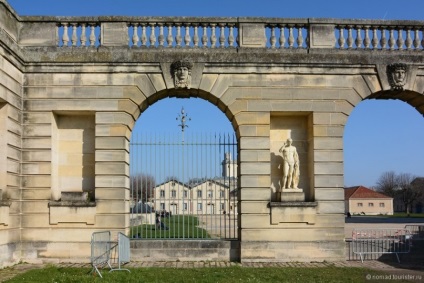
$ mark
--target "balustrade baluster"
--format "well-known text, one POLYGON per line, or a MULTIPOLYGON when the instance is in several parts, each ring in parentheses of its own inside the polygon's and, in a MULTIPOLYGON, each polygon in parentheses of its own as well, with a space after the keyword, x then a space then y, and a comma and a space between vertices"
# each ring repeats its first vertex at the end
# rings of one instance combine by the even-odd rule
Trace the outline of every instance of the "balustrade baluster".
POLYGON ((280 24, 279 26, 280 30, 280 36, 279 40, 280 48, 284 48, 285 46, 286 39, 285 36, 285 26, 284 24, 280 24))
POLYGON ((149 39, 150 43, 150 47, 155 47, 156 41, 155 29, 156 23, 151 23, 149 24, 150 26, 150 31, 151 31, 149 39))
POLYGON ((422 38, 421 43, 421 47, 423 47, 424 49, 424 28, 422 28, 421 31, 422 38))
POLYGON ((202 41, 202 47, 206 48, 207 47, 208 39, 207 32, 207 28, 208 24, 204 23, 202 23, 203 30, 202 41))
POLYGON ((172 26, 172 25, 170 22, 168 25, 168 29, 167 44, 168 47, 172 47, 173 41, 172 26))
POLYGON ((164 46, 165 38, 164 34, 163 23, 159 23, 157 24, 159 27, 159 32, 158 41, 159 47, 163 47, 164 46))
POLYGON ((56 46, 59 46, 60 42, 59 37, 59 30, 61 26, 60 23, 57 23, 56 28, 55 34, 56 36, 56 46))
POLYGON ((133 23, 132 26, 133 28, 132 43, 135 48, 136 46, 137 48, 139 39, 138 32, 138 25, 137 23, 133 23))
POLYGON ((146 23, 141 23, 142 30, 141 39, 141 47, 145 47, 147 46, 147 42, 146 27, 146 23))
POLYGON ((175 38, 176 43, 176 47, 181 47, 182 40, 181 31, 181 25, 180 23, 176 23, 177 33, 176 37, 175 38))
POLYGON ((371 41, 373 49, 373 50, 377 50, 378 48, 378 41, 379 43, 377 32, 378 28, 379 27, 375 26, 371 29, 373 29, 373 37, 371 41))
POLYGON ((95 29, 96 25, 97 24, 93 23, 88 24, 90 25, 90 34, 89 39, 90 45, 91 47, 95 46, 96 42, 95 29))
POLYGON ((352 31, 353 27, 352 25, 348 25, 347 27, 348 29, 348 36, 347 41, 348 49, 352 49, 353 47, 353 38, 352 31))
POLYGON ((356 31, 357 31, 355 43, 356 47, 356 49, 360 49, 362 46, 362 41, 361 30, 362 26, 358 25, 357 27, 356 25, 356 31))
POLYGON ((185 23, 185 35, 184 39, 185 43, 185 46, 188 47, 190 46, 191 39, 190 32, 189 28, 190 28, 191 23, 185 23))
POLYGON ((388 43, 389 47, 390 50, 394 50, 395 43, 394 34, 394 29, 393 27, 389 27, 390 31, 389 35, 389 39, 388 43))
POLYGON ((198 27, 198 26, 197 22, 193 27, 194 27, 193 43, 193 47, 197 48, 199 43, 198 27))
POLYGON ((211 48, 215 48, 217 46, 215 45, 217 40, 216 35, 216 29, 215 31, 216 24, 212 23, 214 24, 210 24, 211 28, 211 35, 210 40, 211 44, 211 48))
POLYGON ((407 50, 411 50, 412 44, 411 31, 411 27, 406 27, 406 36, 405 45, 407 50))
POLYGON ((339 32, 339 37, 338 41, 339 47, 340 49, 344 49, 345 48, 344 44, 345 46, 344 30, 345 27, 343 26, 338 26, 339 32))
POLYGON ((298 48, 302 48, 303 46, 304 39, 302 33, 302 26, 300 25, 297 26, 298 30, 298 35, 297 42, 298 48))
POLYGON ((233 32, 234 24, 228 24, 229 28, 228 44, 229 47, 234 47, 234 37, 233 32))
POLYGON ((81 26, 81 32, 80 39, 81 47, 87 46, 86 45, 87 38, 86 35, 86 23, 82 23, 81 26))
POLYGON ((68 46, 69 41, 68 28, 68 23, 64 23, 62 24, 63 28, 63 32, 62 39, 63 45, 61 46, 68 46))
POLYGON ((370 26, 364 26, 365 30, 364 31, 365 35, 363 43, 365 48, 366 49, 370 49, 370 44, 371 42, 369 36, 369 30, 370 26))
POLYGON ((385 26, 381 26, 380 28, 381 34, 380 45, 382 50, 388 49, 387 48, 387 44, 386 46, 387 42, 386 35, 386 30, 385 26))
POLYGON ((72 35, 71 40, 72 46, 77 46, 78 41, 77 32, 77 23, 71 23, 72 27, 72 35))
POLYGON ((403 29, 402 27, 398 27, 398 38, 396 42, 397 46, 399 50, 403 50, 405 48, 403 47, 405 40, 404 42, 403 35, 403 29))
POLYGON ((218 47, 224 48, 225 46, 225 28, 226 24, 224 23, 219 23, 220 31, 219 42, 220 46, 218 47))
POLYGON ((419 33, 419 29, 418 27, 414 27, 414 36, 413 45, 415 50, 418 50, 420 47, 419 33))
POLYGON ((271 30, 270 43, 272 49, 275 49, 276 48, 275 44, 276 45, 275 27, 275 25, 270 25, 271 30))
POLYGON ((288 25, 289 29, 289 37, 288 41, 289 45, 289 48, 293 48, 294 42, 293 27, 295 25, 288 25))

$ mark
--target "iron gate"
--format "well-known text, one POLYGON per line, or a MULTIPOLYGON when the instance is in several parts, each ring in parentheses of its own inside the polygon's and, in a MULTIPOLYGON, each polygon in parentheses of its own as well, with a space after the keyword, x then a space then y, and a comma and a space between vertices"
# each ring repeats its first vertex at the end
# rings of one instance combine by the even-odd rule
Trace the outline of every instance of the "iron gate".
POLYGON ((234 134, 196 134, 185 136, 180 134, 144 135, 133 136, 130 145, 130 197, 131 201, 130 208, 131 237, 148 239, 238 239, 237 220, 237 195, 238 191, 237 174, 237 143, 234 134))

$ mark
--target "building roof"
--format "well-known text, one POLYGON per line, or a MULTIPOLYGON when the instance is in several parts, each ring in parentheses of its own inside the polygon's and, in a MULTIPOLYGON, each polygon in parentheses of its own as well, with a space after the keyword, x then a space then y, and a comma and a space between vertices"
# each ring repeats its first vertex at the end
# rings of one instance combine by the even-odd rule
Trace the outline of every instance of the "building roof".
POLYGON ((357 186, 353 187, 345 188, 344 192, 345 194, 345 200, 347 200, 351 198, 356 199, 373 199, 371 198, 378 199, 392 199, 392 197, 387 196, 383 194, 372 190, 363 186, 357 186))

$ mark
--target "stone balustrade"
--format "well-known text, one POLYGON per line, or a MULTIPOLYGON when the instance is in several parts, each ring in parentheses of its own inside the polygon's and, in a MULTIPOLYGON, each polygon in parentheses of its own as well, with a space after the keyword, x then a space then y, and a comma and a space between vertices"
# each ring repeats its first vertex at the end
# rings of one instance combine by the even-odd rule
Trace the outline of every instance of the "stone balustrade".
POLYGON ((345 50, 422 50, 424 46, 424 23, 415 21, 364 21, 330 20, 286 19, 272 19, 242 18, 241 22, 238 18, 219 18, 215 19, 195 18, 177 20, 173 18, 160 18, 162 19, 135 20, 108 22, 95 21, 91 22, 72 21, 66 22, 58 22, 56 32, 56 45, 60 47, 96 47, 100 45, 114 45, 119 42, 101 41, 102 34, 110 38, 109 31, 112 37, 121 39, 120 45, 125 45, 133 48, 137 47, 162 48, 225 48, 248 47, 265 47, 271 49, 292 49, 331 48, 345 50), (243 27, 244 43, 240 44, 239 34, 243 27), (117 23, 120 28, 116 29, 117 23))
POLYGON ((342 21, 334 26, 337 39, 336 48, 341 49, 372 50, 422 50, 424 46, 424 27, 422 22, 404 21, 342 21))
POLYGON ((424 21, 382 20, 312 19, 259 18, 249 17, 228 18, 178 17, 123 17, 119 16, 81 17, 61 17, 19 16, 6 4, 0 1, 7 9, 3 10, 0 14, 8 14, 0 26, 11 39, 21 46, 43 47, 54 46, 62 48, 96 48, 100 46, 110 47, 114 46, 136 48, 201 48, 205 49, 262 48, 273 50, 291 50, 334 49, 346 51, 355 50, 406 51, 420 51, 424 49, 424 21))

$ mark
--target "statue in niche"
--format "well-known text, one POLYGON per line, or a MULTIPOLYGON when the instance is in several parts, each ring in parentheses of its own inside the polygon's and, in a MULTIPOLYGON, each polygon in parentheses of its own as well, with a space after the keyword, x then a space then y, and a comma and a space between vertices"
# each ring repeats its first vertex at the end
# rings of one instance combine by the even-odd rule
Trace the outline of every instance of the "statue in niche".
POLYGON ((171 64, 171 73, 173 77, 174 81, 174 86, 176 89, 181 88, 185 88, 190 89, 191 85, 191 73, 193 65, 193 63, 189 62, 190 61, 183 59, 185 60, 180 60, 175 62, 171 64))
POLYGON ((292 145, 293 140, 289 137, 280 149, 279 152, 282 153, 283 161, 283 176, 281 184, 281 189, 298 189, 299 178, 300 174, 299 162, 299 158, 296 147, 292 145))
POLYGON ((406 64, 400 63, 394 63, 396 64, 391 64, 387 66, 387 72, 388 80, 393 91, 394 90, 403 90, 403 88, 406 82, 407 72, 407 68, 406 64))

